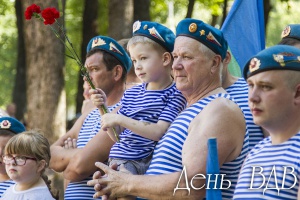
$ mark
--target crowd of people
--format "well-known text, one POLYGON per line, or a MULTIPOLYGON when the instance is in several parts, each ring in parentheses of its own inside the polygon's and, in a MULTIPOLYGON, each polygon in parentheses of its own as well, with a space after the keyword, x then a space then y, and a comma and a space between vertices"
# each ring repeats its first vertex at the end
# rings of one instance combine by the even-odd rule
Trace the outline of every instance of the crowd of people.
POLYGON ((168 28, 156 22, 137 21, 133 24, 132 37, 118 42, 112 38, 104 36, 97 36, 91 39, 87 47, 85 66, 96 89, 90 89, 86 84, 85 101, 81 115, 69 131, 50 146, 47 140, 40 131, 25 131, 25 127, 13 117, 0 117, 0 150, 1 154, 0 173, 0 199, 38 199, 37 195, 43 194, 44 199, 58 199, 57 192, 51 188, 44 170, 48 167, 57 172, 63 172, 65 183, 64 199, 205 199, 205 178, 200 178, 196 175, 206 176, 207 142, 208 138, 216 138, 220 171, 222 199, 300 199, 299 185, 300 169, 300 24, 288 25, 282 32, 280 44, 265 49, 250 58, 243 68, 243 77, 233 77, 228 70, 231 57, 226 39, 221 31, 200 20, 187 18, 180 21, 177 25, 175 34, 168 28))

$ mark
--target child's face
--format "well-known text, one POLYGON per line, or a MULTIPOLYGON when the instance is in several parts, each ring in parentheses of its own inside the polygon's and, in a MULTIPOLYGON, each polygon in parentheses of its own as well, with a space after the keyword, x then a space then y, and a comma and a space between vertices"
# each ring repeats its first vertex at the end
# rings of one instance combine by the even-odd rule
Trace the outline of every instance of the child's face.
POLYGON ((160 81, 160 77, 165 77, 166 69, 163 65, 163 55, 152 46, 153 45, 147 44, 138 43, 129 47, 129 51, 132 59, 137 77, 142 81, 147 83, 160 81))
MULTIPOLYGON (((29 184, 34 182, 32 181, 38 180, 38 177, 40 177, 40 173, 43 168, 41 168, 39 161, 38 161, 31 159, 25 159, 26 161, 24 165, 16 165, 15 160, 12 160, 8 162, 10 163, 6 163, 6 171, 9 177, 17 183, 22 184, 29 184)), ((12 154, 12 157, 20 156, 22 155, 12 154)))
POLYGON ((0 136, 0 175, 2 175, 6 176, 7 174, 6 175, 5 165, 2 161, 2 157, 4 154, 4 150, 6 145, 8 141, 12 136, 11 136, 5 135, 7 136, 0 136))

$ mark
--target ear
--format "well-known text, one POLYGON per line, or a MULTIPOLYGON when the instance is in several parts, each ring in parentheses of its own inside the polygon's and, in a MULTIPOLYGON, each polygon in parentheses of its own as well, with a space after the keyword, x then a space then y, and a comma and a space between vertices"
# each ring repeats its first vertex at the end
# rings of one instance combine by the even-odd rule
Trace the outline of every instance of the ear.
POLYGON ((167 66, 171 64, 172 60, 172 57, 170 53, 168 52, 164 52, 163 57, 163 66, 167 66))
POLYGON ((211 68, 211 74, 217 73, 215 72, 220 70, 219 69, 219 68, 222 61, 222 59, 220 55, 215 55, 213 58, 213 64, 211 68))
POLYGON ((37 172, 41 173, 39 172, 41 172, 46 168, 47 164, 45 160, 42 160, 38 161, 38 167, 37 172))
POLYGON ((224 60, 223 61, 224 64, 229 64, 231 60, 231 54, 228 50, 226 53, 226 56, 224 60))
POLYGON ((113 70, 113 74, 114 80, 118 81, 119 80, 121 79, 123 71, 126 70, 120 65, 116 65, 113 70))
POLYGON ((300 83, 294 88, 296 89, 295 94, 295 99, 298 105, 299 104, 300 106, 300 83))

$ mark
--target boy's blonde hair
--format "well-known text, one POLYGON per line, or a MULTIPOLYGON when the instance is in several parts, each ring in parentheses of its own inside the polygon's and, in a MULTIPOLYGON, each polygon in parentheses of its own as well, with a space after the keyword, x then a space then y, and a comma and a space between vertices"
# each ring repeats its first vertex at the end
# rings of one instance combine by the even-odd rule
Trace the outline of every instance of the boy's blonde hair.
POLYGON ((149 44, 150 45, 157 51, 162 54, 169 51, 166 50, 166 49, 156 42, 147 37, 138 35, 137 36, 133 36, 128 42, 127 46, 127 50, 129 50, 129 47, 132 46, 133 46, 139 43, 145 44, 149 44))
POLYGON ((30 131, 27 131, 16 135, 11 138, 6 145, 5 150, 5 154, 18 154, 26 156, 33 157, 37 159, 37 161, 45 160, 46 164, 44 169, 42 170, 41 175, 41 176, 45 182, 49 189, 53 197, 57 199, 58 194, 55 191, 55 195, 51 190, 51 181, 47 179, 49 178, 44 174, 45 170, 49 165, 50 160, 51 158, 49 141, 43 135, 37 131, 33 130, 30 131))

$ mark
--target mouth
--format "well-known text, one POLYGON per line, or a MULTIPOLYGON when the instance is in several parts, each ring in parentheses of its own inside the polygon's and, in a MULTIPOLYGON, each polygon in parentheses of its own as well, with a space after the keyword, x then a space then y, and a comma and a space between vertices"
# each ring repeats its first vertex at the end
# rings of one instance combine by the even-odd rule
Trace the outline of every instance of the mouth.
POLYGON ((147 73, 142 73, 138 75, 140 77, 145 75, 147 73))
POLYGON ((262 112, 262 110, 257 108, 252 108, 251 111, 253 115, 256 115, 262 112))

